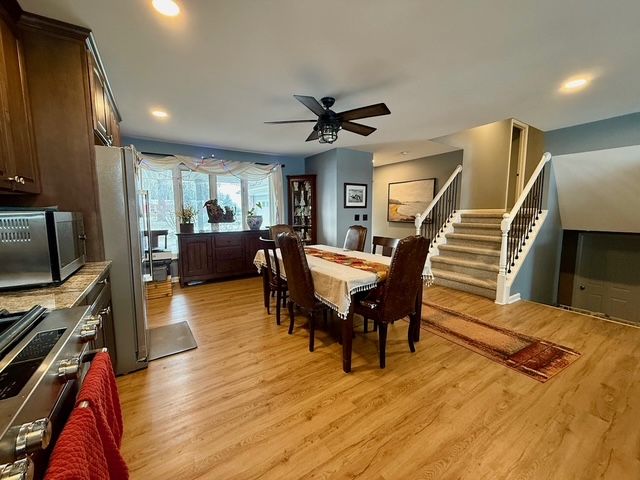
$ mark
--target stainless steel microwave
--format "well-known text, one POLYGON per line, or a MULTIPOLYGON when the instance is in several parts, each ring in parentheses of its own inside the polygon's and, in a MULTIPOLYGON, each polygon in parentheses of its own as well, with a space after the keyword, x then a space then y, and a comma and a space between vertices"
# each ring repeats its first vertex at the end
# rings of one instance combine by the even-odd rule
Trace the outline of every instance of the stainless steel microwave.
POLYGON ((0 211, 0 289, 4 289, 60 283, 85 264, 85 235, 82 214, 74 212, 62 212, 54 210, 17 210, 15 211, 0 211))

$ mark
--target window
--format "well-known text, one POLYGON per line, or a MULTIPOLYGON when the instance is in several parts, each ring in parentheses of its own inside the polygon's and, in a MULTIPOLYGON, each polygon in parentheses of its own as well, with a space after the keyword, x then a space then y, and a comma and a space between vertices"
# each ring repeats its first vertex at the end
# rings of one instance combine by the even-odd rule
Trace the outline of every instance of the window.
POLYGON ((155 171, 142 169, 141 177, 142 189, 149 192, 149 198, 150 220, 152 230, 168 230, 169 234, 167 238, 168 248, 172 251, 177 252, 176 221, 176 213, 177 209, 175 204, 173 175, 171 170, 155 171))
POLYGON ((205 173, 186 171, 181 171, 181 177, 183 196, 183 206, 193 206, 197 213, 194 227, 195 231, 204 230, 208 222, 208 217, 206 211, 203 207, 205 202, 212 197, 210 189, 210 176, 205 173))
POLYGON ((255 207, 256 203, 261 203, 262 207, 261 209, 256 209, 255 214, 263 216, 263 226, 272 226, 271 211, 271 205, 270 182, 268 178, 257 181, 247 181, 248 203, 248 208, 250 209, 255 207))
POLYGON ((256 181, 242 180, 232 175, 217 175, 179 169, 155 171, 144 168, 140 170, 142 189, 149 191, 151 224, 152 230, 168 230, 168 249, 177 254, 178 249, 176 232, 179 221, 177 214, 183 207, 192 206, 196 210, 197 216, 194 222, 195 232, 210 230, 207 213, 203 206, 207 200, 216 198, 221 207, 227 206, 235 211, 235 221, 231 223, 220 223, 218 228, 221 232, 246 228, 246 216, 248 210, 254 208, 258 202, 262 204, 262 209, 256 209, 255 213, 263 217, 262 228, 272 225, 271 198, 271 183, 269 178, 256 181))
POLYGON ((229 207, 235 211, 235 221, 232 223, 225 224, 225 229, 241 229, 244 222, 244 218, 242 204, 242 183, 240 179, 234 176, 224 176, 218 175, 216 178, 216 198, 218 199, 218 203, 222 208, 229 207))

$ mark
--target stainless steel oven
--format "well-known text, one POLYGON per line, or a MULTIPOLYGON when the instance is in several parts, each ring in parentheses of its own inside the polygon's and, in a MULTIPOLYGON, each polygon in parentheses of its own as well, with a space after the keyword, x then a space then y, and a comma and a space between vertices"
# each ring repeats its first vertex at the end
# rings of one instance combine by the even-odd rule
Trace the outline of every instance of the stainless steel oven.
POLYGON ((85 264, 85 235, 82 214, 74 212, 62 212, 55 210, 17 210, 15 211, 0 211, 0 289, 43 285, 62 282, 85 264))

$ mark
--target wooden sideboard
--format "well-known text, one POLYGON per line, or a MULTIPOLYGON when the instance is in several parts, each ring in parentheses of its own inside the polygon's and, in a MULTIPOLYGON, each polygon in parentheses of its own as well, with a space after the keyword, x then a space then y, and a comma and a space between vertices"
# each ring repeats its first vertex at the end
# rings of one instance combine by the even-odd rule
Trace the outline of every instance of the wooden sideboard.
POLYGON ((213 232, 186 234, 178 234, 179 240, 179 257, 178 261, 180 284, 182 288, 190 282, 229 278, 244 275, 258 274, 257 270, 253 262, 255 255, 259 248, 259 237, 268 238, 268 230, 223 232, 213 232))

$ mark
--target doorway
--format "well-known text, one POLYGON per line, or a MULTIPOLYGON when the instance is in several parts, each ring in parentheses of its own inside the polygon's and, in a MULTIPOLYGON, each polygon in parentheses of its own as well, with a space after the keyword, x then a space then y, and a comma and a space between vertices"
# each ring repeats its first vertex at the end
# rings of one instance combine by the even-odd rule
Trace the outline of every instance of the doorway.
POLYGON ((614 318, 640 324, 640 235, 583 232, 579 234, 576 269, 573 288, 572 306, 581 309, 596 313, 602 313, 614 318))
POLYGON ((507 187, 506 210, 508 211, 514 206, 524 187, 524 175, 526 163, 527 136, 528 130, 528 126, 512 119, 510 151, 508 168, 507 187))

